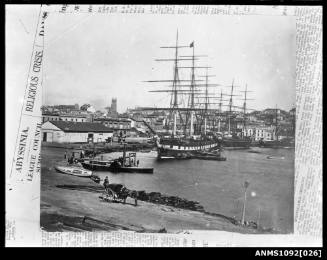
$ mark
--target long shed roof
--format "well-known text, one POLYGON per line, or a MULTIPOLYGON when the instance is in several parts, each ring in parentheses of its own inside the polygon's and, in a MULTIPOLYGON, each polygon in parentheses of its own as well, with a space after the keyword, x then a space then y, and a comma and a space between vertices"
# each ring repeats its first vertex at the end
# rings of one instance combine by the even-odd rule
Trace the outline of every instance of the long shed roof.
POLYGON ((65 132, 91 132, 102 133, 100 132, 107 133, 111 133, 113 132, 112 129, 111 129, 107 127, 102 124, 98 123, 84 122, 79 122, 59 121, 50 121, 51 123, 60 129, 65 132))

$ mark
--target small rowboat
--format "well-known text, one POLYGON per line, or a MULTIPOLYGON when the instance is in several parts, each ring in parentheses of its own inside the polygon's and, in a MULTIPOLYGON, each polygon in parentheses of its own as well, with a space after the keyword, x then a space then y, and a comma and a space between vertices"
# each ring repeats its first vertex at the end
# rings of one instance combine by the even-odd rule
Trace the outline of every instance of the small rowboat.
POLYGON ((170 156, 161 156, 157 159, 164 160, 172 160, 176 159, 176 157, 170 156))
POLYGON ((58 172, 62 173, 76 176, 81 177, 91 177, 92 175, 92 171, 77 167, 69 166, 55 166, 55 168, 58 172))

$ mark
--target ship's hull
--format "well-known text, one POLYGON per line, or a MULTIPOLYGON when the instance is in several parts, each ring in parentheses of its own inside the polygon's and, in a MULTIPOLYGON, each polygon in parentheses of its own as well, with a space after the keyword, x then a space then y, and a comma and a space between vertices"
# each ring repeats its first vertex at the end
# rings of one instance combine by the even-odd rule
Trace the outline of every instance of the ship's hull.
POLYGON ((165 140, 161 142, 157 141, 156 143, 158 155, 158 159, 164 160, 165 159, 190 159, 194 158, 194 156, 199 154, 199 152, 214 150, 221 148, 221 141, 219 140, 196 141, 188 142, 179 142, 175 140, 165 140))
POLYGON ((240 148, 238 149, 250 148, 251 144, 252 143, 250 139, 237 139, 231 138, 229 139, 223 139, 222 146, 225 148, 240 148))
POLYGON ((120 166, 104 165, 100 165, 92 164, 88 162, 82 162, 82 166, 86 169, 92 170, 95 171, 108 171, 116 173, 120 172, 129 173, 148 173, 152 174, 154 170, 153 168, 139 167, 124 167, 120 166))

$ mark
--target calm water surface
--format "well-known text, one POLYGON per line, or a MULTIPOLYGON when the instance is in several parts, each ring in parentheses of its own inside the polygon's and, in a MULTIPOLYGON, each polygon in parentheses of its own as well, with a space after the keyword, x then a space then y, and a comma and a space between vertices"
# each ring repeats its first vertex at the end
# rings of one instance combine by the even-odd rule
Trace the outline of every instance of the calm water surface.
MULTIPOLYGON (((116 174, 108 172, 96 172, 102 179, 108 175, 111 183, 122 183, 130 189, 160 192, 164 194, 177 196, 200 202, 207 211, 219 213, 240 219, 242 210, 244 194, 243 184, 246 179, 250 184, 247 191, 246 220, 259 221, 260 225, 267 227, 272 227, 284 233, 293 232, 294 156, 294 149, 281 149, 255 148, 261 153, 250 153, 246 150, 223 151, 228 161, 210 161, 191 159, 193 160, 157 162, 156 158, 157 154, 153 151, 149 153, 137 153, 141 166, 154 167, 154 174, 140 174, 122 173, 116 174), (269 155, 285 157, 281 158, 267 159, 269 155)), ((116 158, 123 153, 104 154, 104 158, 116 158)))

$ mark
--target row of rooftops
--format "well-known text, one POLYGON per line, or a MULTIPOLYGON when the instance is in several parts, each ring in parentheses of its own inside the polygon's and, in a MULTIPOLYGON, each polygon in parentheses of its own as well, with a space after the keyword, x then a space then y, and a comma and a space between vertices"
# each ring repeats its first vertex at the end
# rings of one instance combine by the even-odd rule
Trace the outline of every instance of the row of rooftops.
MULTIPOLYGON (((63 117, 80 118, 88 118, 89 116, 89 114, 68 114, 50 113, 43 113, 42 116, 47 117, 45 116, 52 117, 63 117)), ((139 120, 124 118, 106 118, 102 117, 100 118, 96 118, 92 119, 95 121, 106 122, 129 122, 132 120, 137 121, 141 121, 139 120)))
POLYGON ((58 116, 56 117, 69 117, 82 118, 86 118, 90 115, 82 114, 67 114, 51 113, 43 113, 42 116, 47 116, 51 117, 50 116, 54 117, 58 116))
POLYGON ((130 122, 130 120, 125 118, 95 118, 94 121, 107 122, 130 122))

